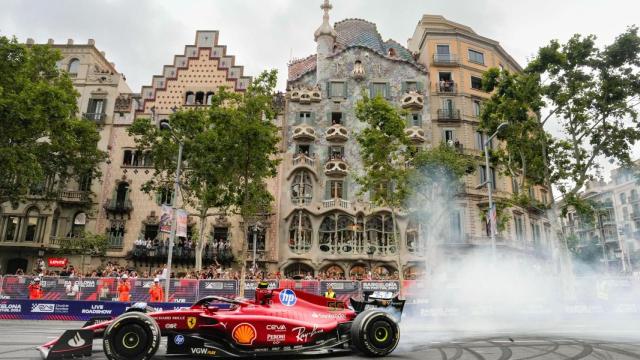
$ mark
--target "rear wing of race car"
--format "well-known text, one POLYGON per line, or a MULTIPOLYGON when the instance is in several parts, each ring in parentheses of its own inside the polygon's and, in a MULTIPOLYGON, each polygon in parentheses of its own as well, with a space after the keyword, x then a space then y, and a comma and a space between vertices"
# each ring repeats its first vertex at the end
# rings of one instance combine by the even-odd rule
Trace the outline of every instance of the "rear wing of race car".
POLYGON ((389 313, 395 317, 399 322, 403 311, 406 300, 401 300, 398 295, 394 295, 392 292, 372 291, 364 291, 364 300, 357 300, 353 298, 350 298, 350 305, 356 313, 360 313, 366 310, 376 308, 389 313))
POLYGON ((91 356, 94 334, 93 330, 79 329, 65 331, 59 339, 50 347, 41 346, 37 348, 41 355, 44 360, 53 360, 74 358, 86 356, 91 356))

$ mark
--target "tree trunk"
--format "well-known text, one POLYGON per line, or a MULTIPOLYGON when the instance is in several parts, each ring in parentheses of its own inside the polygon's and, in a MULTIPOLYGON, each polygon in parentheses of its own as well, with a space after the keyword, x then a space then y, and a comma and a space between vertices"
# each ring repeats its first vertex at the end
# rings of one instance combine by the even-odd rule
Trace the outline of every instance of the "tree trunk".
POLYGON ((200 226, 198 242, 196 245, 195 261, 195 265, 196 271, 202 271, 203 253, 204 246, 206 242, 204 236, 205 238, 205 233, 207 217, 207 209, 202 209, 199 216, 200 222, 200 226))

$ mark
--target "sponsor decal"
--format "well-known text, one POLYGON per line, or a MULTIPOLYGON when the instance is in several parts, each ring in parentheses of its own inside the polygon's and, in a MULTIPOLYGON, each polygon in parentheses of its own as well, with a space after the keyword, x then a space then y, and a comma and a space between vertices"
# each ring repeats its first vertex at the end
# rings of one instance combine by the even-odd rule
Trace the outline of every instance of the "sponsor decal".
POLYGON ((176 345, 180 345, 184 344, 185 339, 184 336, 179 334, 174 337, 174 342, 176 345))
POLYGON ((216 351, 215 350, 201 347, 195 347, 190 349, 192 355, 209 356, 214 356, 216 355, 216 351))
POLYGON ((48 266, 51 267, 63 267, 67 265, 68 261, 68 259, 66 258, 48 258, 48 266))
POLYGON ((196 326, 197 322, 197 318, 195 317, 187 317, 187 325, 189 329, 192 329, 196 326))
POLYGON ((214 290, 222 290, 223 288, 223 283, 219 282, 207 282, 204 287, 205 289, 214 290))
POLYGON ((345 307, 344 302, 340 301, 329 301, 328 304, 329 311, 341 311, 345 309, 345 307))
POLYGON ((279 299, 282 304, 286 306, 294 306, 297 301, 297 297, 294 291, 290 289, 285 289, 279 293, 279 299))
POLYGON ((74 336, 74 337, 70 339, 67 343, 70 347, 76 348, 85 345, 86 341, 81 337, 79 332, 77 332, 74 336))
POLYGON ((318 328, 317 324, 314 324, 312 329, 310 330, 309 330, 305 327, 297 327, 292 329, 292 330, 295 334, 297 342, 309 342, 307 341, 316 335, 324 332, 323 329, 318 329, 318 328))
POLYGON ((43 303, 33 303, 31 308, 31 312, 34 313, 54 313, 55 309, 55 304, 43 303))
POLYGON ((277 345, 278 344, 284 341, 285 341, 285 334, 267 334, 267 341, 277 345))
POLYGON ((232 337, 237 344, 244 345, 251 345, 256 338, 257 334, 256 330, 252 324, 246 323, 240 323, 233 329, 232 333, 232 337))
POLYGON ((0 313, 20 313, 22 310, 21 304, 13 304, 1 303, 0 306, 0 313))
POLYGON ((227 329, 227 322, 220 322, 220 325, 225 329, 227 329))
POLYGON ((346 314, 342 313, 321 313, 313 312, 311 315, 312 318, 317 319, 346 319, 346 314))
POLYGON ((266 330, 271 331, 282 332, 286 331, 286 326, 283 324, 275 325, 277 324, 270 324, 266 325, 266 330))
POLYGON ((175 329, 177 328, 177 324, 175 323, 168 323, 164 325, 165 329, 175 329))
POLYGON ((111 315, 113 310, 114 309, 108 309, 107 307, 106 309, 104 305, 91 305, 91 309, 83 308, 81 311, 82 314, 103 315, 111 315))

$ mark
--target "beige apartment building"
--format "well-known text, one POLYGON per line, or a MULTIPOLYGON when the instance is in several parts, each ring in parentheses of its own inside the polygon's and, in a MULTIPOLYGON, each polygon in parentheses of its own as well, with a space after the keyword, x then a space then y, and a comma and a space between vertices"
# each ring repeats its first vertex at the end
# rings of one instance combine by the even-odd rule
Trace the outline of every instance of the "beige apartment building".
MULTIPOLYGON (((489 136, 478 130, 480 110, 483 102, 489 98, 490 94, 482 90, 482 73, 493 67, 519 73, 523 69, 502 47, 498 42, 480 35, 467 26, 456 23, 438 15, 424 15, 419 21, 412 36, 408 41, 408 48, 417 55, 418 62, 426 67, 429 73, 428 94, 431 121, 432 145, 443 142, 453 146, 461 152, 476 157, 478 166, 475 173, 465 177, 465 188, 459 195, 457 200, 461 215, 460 246, 452 247, 452 261, 456 258, 455 252, 461 248, 472 245, 487 246, 489 241, 486 224, 481 219, 488 206, 487 186, 478 189, 477 186, 485 181, 486 175, 483 144, 489 136)), ((497 237, 497 244, 507 256, 516 255, 528 256, 534 255, 546 260, 556 255, 552 225, 544 209, 551 203, 550 192, 540 185, 529 189, 529 195, 538 205, 525 208, 517 207, 505 209, 508 221, 497 237)), ((494 199, 506 199, 521 190, 510 177, 502 175, 499 169, 490 166, 488 173, 495 179, 494 199)), ((497 140, 491 146, 500 146, 497 140)))

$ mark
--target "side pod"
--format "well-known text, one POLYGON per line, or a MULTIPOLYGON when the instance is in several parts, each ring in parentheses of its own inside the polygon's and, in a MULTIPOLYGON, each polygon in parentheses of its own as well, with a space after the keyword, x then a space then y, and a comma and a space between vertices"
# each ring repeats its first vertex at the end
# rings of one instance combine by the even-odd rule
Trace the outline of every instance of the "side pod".
POLYGON ((85 356, 91 356, 94 335, 92 330, 76 329, 78 330, 66 330, 51 348, 38 347, 43 359, 48 360, 68 359, 85 356))

